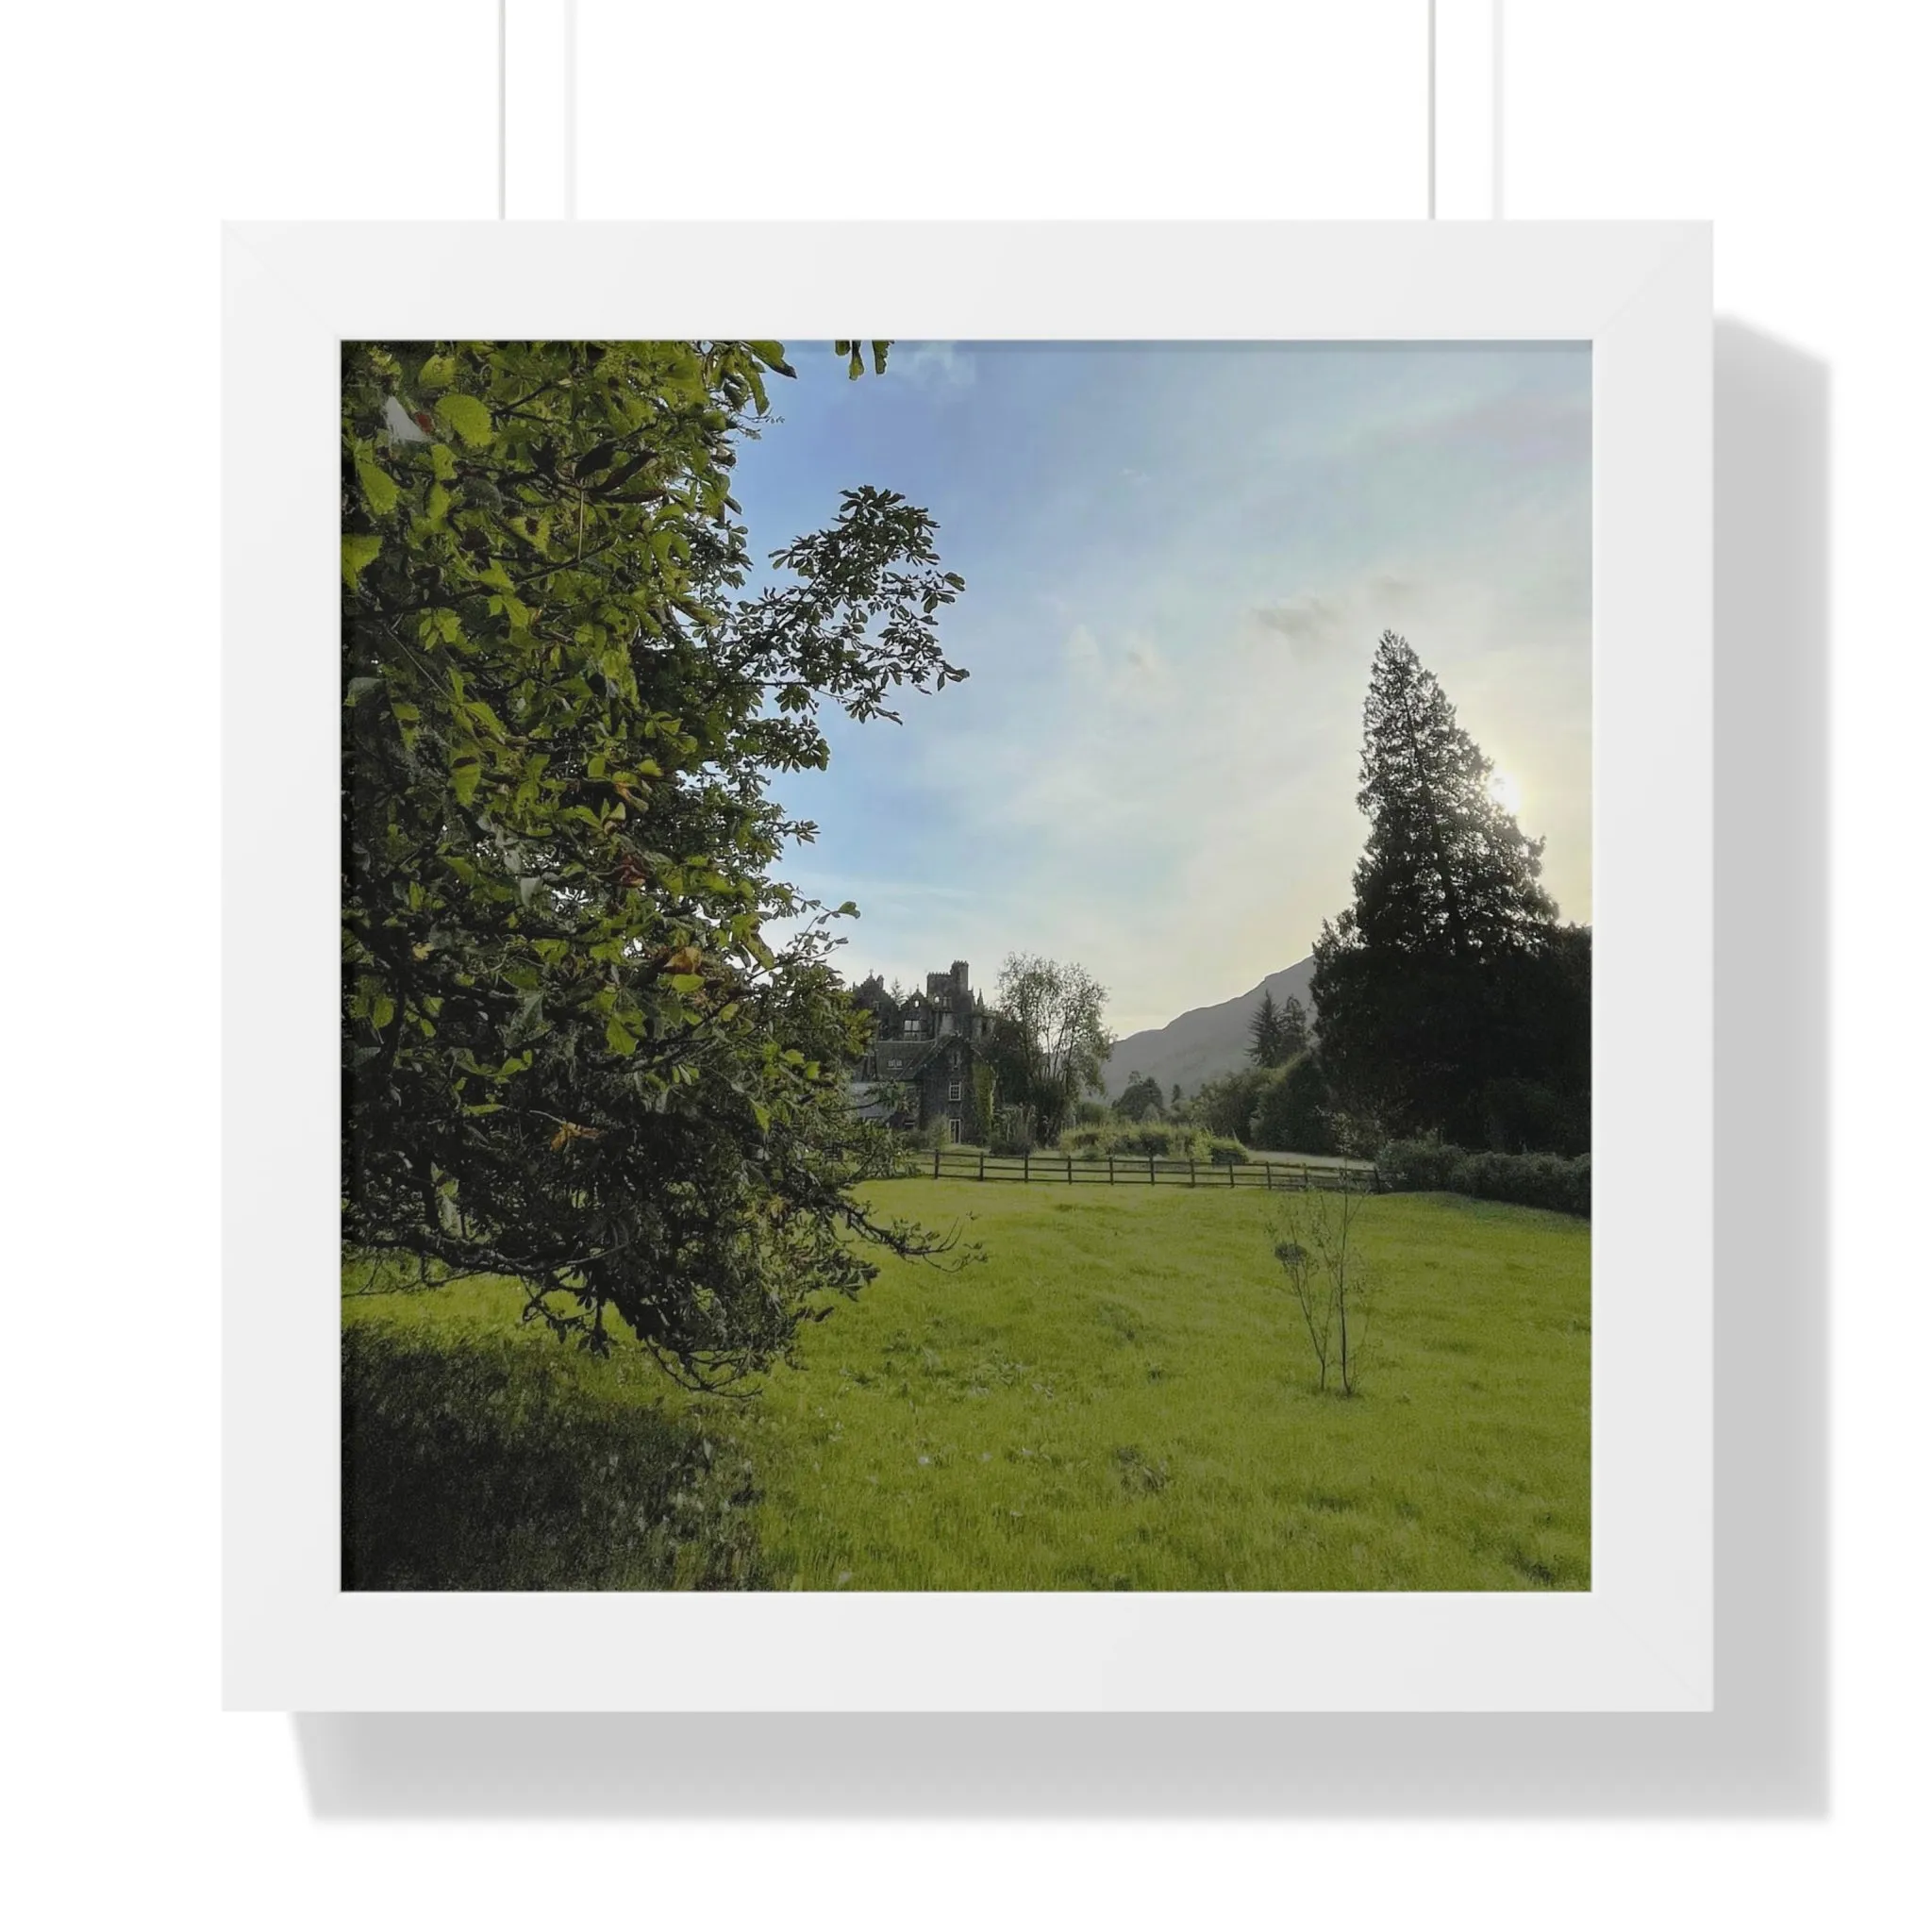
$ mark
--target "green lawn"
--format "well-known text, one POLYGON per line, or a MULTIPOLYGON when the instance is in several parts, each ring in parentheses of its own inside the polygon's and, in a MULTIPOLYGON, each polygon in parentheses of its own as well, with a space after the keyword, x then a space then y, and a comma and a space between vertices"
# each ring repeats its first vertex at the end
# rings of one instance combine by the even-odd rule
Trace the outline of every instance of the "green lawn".
POLYGON ((1588 1589, 1590 1578, 1590 1237, 1586 1222, 1445 1196, 1378 1196, 1364 1204, 1357 1238, 1378 1281, 1368 1367, 1357 1398, 1316 1393, 1309 1346, 1269 1250, 1268 1224, 1283 1205, 1264 1192, 901 1181, 877 1188, 887 1210, 961 1228, 988 1257, 957 1273, 900 1262, 804 1338, 798 1367, 778 1370, 748 1403, 685 1397, 636 1357, 594 1362, 527 1330, 506 1333, 517 1296, 502 1284, 470 1283, 426 1295, 352 1297, 343 1303, 355 1372, 357 1580, 379 1587, 768 1587, 819 1589, 1588 1589))

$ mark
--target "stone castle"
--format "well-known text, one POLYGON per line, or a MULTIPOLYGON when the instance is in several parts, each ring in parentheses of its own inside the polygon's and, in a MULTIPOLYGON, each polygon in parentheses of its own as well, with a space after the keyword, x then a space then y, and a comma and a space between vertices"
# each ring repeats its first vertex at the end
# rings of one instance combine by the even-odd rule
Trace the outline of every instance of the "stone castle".
POLYGON ((971 990, 969 962, 958 959, 947 972, 927 974, 924 991, 916 990, 902 1002, 894 999, 876 973, 855 988, 854 1000, 874 1016, 874 1038, 851 1081, 852 1098, 860 1116, 903 1127, 924 1127, 942 1120, 953 1141, 974 1137, 974 1068, 991 1034, 991 1018, 981 996, 971 990))

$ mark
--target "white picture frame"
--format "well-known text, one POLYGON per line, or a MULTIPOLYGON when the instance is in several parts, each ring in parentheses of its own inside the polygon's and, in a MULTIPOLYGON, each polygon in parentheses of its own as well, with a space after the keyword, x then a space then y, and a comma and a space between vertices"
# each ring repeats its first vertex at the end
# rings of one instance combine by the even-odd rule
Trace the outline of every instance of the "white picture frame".
POLYGON ((663 225, 239 225, 226 230, 225 370, 224 1332, 225 1698, 229 1708, 331 1710, 992 1711, 1707 1711, 1713 1708, 1711 300, 1706 224, 663 225), (816 340, 864 330, 890 339, 1556 340, 1591 342, 1593 361, 1594 976, 1592 1588, 1576 1593, 1324 1593, 373 1594, 339 1588, 338 1202, 338 345, 341 339, 718 336, 816 340))

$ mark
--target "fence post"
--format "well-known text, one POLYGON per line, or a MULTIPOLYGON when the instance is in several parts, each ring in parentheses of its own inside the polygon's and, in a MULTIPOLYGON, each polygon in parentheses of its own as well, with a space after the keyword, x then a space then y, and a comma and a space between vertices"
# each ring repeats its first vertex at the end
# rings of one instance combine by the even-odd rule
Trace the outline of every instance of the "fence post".
POLYGON ((1263 1163, 1264 1176, 1264 1186, 1271 1191, 1273 1185, 1272 1180, 1273 1163, 1263 1163))
POLYGON ((1030 1180, 1030 1150, 1023 1152, 1023 1184, 1030 1180))
POLYGON ((1191 1189, 1196 1185, 1196 1175, 1195 1161, 1193 1157, 1189 1157, 1190 1183, 1191 1189))
POLYGON ((1073 1185, 1073 1158, 1070 1154, 1066 1158, 1066 1180, 1069 1185, 1073 1185))
POLYGON ((1228 1169, 1231 1189, 1236 1184, 1235 1177, 1235 1166, 1233 1162, 1229 1162, 1228 1169))
POLYGON ((1108 1181, 1111 1186, 1114 1182, 1114 1157, 1109 1153, 1108 1163, 1108 1181))
POLYGON ((941 1151, 935 1146, 933 1157, 933 1177, 936 1181, 941 1175, 941 1151))
POLYGON ((1155 1157, 1150 1153, 1148 1159, 1150 1186, 1158 1185, 1155 1166, 1155 1157))
POLYGON ((984 1182, 986 1175, 986 1153, 983 1146, 979 1152, 978 1164, 978 1180, 984 1182))

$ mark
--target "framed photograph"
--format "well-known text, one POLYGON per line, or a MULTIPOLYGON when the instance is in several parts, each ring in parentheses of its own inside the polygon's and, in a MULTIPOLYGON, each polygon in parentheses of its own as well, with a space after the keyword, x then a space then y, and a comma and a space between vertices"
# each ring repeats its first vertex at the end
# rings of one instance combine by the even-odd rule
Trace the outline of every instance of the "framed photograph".
POLYGON ((225 359, 225 1692, 231 1707, 376 1710, 1707 1710, 1712 1707, 1710 265, 1703 225, 667 225, 235 226, 228 231, 225 359))

